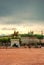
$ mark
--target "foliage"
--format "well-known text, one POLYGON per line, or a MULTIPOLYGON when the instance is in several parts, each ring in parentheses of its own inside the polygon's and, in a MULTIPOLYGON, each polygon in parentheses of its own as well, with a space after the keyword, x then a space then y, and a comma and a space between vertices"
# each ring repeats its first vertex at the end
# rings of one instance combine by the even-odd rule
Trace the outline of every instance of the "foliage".
POLYGON ((29 36, 30 37, 34 35, 29 34, 20 34, 21 37, 25 37, 29 36))
POLYGON ((0 38, 0 42, 5 42, 3 43, 10 42, 10 38, 0 38))
POLYGON ((37 35, 33 35, 35 36, 39 39, 43 39, 43 35, 41 35, 35 34, 37 35))

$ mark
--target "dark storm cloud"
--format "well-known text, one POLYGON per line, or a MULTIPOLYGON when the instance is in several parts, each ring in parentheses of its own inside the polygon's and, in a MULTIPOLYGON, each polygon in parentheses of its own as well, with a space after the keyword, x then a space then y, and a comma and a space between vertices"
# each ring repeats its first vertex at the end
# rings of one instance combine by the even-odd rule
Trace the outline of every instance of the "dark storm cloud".
POLYGON ((35 19, 35 23, 37 21, 42 21, 40 22, 44 21, 44 0, 0 0, 0 23, 5 24, 5 23, 8 24, 17 24, 21 23, 25 21, 29 22, 31 19, 32 23, 31 21, 32 24, 35 19), (10 20, 9 18, 10 16, 10 20))

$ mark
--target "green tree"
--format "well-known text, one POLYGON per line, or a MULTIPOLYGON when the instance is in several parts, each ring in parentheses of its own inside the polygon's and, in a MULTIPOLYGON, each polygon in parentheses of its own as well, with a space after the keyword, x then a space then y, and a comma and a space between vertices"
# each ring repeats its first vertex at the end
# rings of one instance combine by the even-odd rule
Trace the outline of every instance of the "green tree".
POLYGON ((43 39, 43 35, 37 35, 38 40, 39 38, 39 42, 41 45, 41 39, 43 39))

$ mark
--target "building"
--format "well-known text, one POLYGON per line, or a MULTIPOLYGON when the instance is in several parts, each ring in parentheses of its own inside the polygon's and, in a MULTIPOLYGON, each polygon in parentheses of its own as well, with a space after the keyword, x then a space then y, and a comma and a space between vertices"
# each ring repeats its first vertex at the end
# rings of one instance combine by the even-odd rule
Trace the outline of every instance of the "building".
POLYGON ((29 37, 21 37, 21 43, 24 44, 24 43, 27 44, 29 43, 29 37))
POLYGON ((24 44, 25 43, 26 44, 35 43, 39 43, 39 38, 38 40, 36 36, 30 36, 32 37, 27 36, 25 37, 21 37, 21 43, 24 44))
POLYGON ((42 40, 41 38, 41 43, 44 43, 44 37, 42 40))
POLYGON ((15 46, 20 47, 19 40, 20 39, 11 39, 11 47, 17 45, 15 46))
POLYGON ((29 42, 32 43, 39 43, 39 39, 35 36, 31 36, 33 37, 29 37, 29 42))

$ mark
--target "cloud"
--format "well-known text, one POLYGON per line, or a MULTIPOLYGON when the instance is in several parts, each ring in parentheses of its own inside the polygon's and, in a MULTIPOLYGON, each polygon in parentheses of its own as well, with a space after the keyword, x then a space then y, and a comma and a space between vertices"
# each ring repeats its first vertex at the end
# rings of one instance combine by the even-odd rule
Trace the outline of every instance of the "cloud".
MULTIPOLYGON (((26 25, 32 27, 30 26, 38 25, 39 26, 40 25, 44 25, 44 21, 40 20, 36 20, 24 19, 20 16, 18 17, 19 16, 14 17, 16 16, 7 16, 5 17, 0 17, 0 24, 4 24, 2 25, 7 24, 5 25, 9 24, 7 25, 11 24, 20 26, 21 25, 25 26, 26 25)), ((25 17, 26 17, 26 16, 25 15, 25 17)), ((27 17, 28 17, 28 16, 27 15, 27 17)), ((42 27, 43 27, 44 26, 42 26, 42 27)))

